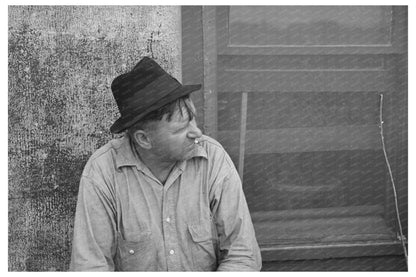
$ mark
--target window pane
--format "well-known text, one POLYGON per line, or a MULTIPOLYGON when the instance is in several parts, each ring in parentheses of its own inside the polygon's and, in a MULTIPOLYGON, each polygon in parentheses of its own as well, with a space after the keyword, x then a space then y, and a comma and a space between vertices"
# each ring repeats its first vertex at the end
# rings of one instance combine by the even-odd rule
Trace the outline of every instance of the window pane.
POLYGON ((379 94, 372 92, 299 92, 295 93, 287 92, 251 92, 249 96, 247 123, 247 129, 266 129, 289 128, 316 127, 328 127, 378 124, 379 108, 379 94))
POLYGON ((256 45, 260 46, 271 45, 371 45, 390 44, 392 13, 391 7, 375 6, 259 6, 246 7, 241 6, 231 6, 229 14, 229 44, 234 45, 256 45))
MULTIPOLYGON (((379 108, 379 93, 371 92, 252 92, 248 93, 246 134, 244 148, 243 186, 260 244, 286 243, 331 242, 377 239, 386 240, 394 238, 394 233, 385 220, 386 186, 388 179, 383 153, 381 148, 378 124, 379 108)), ((230 152, 234 162, 238 164, 240 136, 238 130, 234 131, 240 121, 235 118, 238 123, 223 125, 221 129, 234 128, 219 132, 229 139, 224 140, 224 145, 230 152)), ((224 105, 224 109, 229 105, 240 105, 230 99, 242 99, 227 93, 218 98, 224 105)), ((221 111, 224 118, 232 116, 221 111)), ((241 117, 240 109, 234 111, 241 117)))
POLYGON ((244 184, 250 207, 253 211, 257 210, 302 209, 383 204, 383 193, 385 170, 380 141, 378 125, 379 94, 370 92, 352 93, 319 92, 309 93, 259 93, 253 92, 248 94, 247 127, 245 147, 244 184), (267 202, 257 200, 270 198, 267 202))
POLYGON ((257 154, 250 154, 245 156, 244 178, 244 189, 251 212, 279 210, 311 209, 356 206, 384 205, 384 185, 386 181, 385 166, 383 162, 383 155, 381 150, 352 150, 350 151, 327 151, 257 154))

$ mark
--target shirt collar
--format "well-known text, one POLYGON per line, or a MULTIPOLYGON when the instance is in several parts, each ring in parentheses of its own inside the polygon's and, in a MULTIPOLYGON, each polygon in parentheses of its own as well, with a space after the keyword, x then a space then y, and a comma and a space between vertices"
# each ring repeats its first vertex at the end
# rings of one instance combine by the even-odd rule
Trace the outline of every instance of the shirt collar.
POLYGON ((208 157, 207 153, 205 149, 201 144, 201 142, 196 146, 195 151, 193 151, 192 155, 188 160, 182 161, 177 164, 177 166, 181 171, 185 171, 184 170, 186 166, 187 161, 196 157, 202 157, 206 159, 208 159, 208 157))
MULTIPOLYGON (((128 135, 124 135, 120 140, 120 144, 115 147, 116 152, 115 157, 115 162, 118 169, 124 166, 136 166, 140 170, 146 170, 147 166, 143 163, 134 150, 134 147, 128 135)), ((195 149, 190 159, 197 157, 202 157, 207 159, 207 153, 205 148, 200 144, 204 142, 200 142, 195 149)), ((178 168, 183 171, 186 165, 186 161, 178 162, 178 168)))

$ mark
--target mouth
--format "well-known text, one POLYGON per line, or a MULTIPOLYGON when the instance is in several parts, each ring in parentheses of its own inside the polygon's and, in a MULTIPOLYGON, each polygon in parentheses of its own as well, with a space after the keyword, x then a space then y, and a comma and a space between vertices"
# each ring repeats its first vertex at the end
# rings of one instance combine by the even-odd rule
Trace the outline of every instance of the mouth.
POLYGON ((187 146, 187 148, 193 150, 198 146, 200 145, 200 141, 199 141, 195 139, 192 143, 187 146))

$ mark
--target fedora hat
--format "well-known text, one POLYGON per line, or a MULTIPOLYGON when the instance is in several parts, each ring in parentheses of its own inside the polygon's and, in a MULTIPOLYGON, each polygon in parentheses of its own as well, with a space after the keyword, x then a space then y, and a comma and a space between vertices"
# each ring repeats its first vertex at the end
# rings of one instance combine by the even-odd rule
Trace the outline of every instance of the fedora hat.
POLYGON ((121 116, 114 123, 110 128, 111 133, 119 133, 132 125, 141 119, 146 115, 181 97, 201 88, 201 84, 191 85, 183 85, 163 69, 152 59, 148 57, 143 57, 132 70, 115 78, 111 84, 111 88, 121 116))

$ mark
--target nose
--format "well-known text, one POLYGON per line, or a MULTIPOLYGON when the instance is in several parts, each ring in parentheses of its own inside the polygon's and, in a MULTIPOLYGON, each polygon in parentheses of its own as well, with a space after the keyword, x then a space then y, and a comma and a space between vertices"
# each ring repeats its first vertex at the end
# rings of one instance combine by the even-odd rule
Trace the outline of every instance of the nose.
POLYGON ((196 122, 194 118, 190 123, 190 129, 187 135, 188 138, 192 139, 196 139, 201 137, 202 136, 202 132, 198 127, 196 122))

